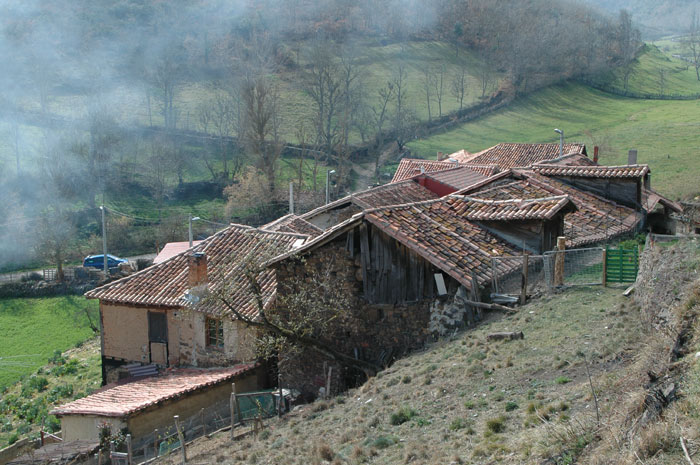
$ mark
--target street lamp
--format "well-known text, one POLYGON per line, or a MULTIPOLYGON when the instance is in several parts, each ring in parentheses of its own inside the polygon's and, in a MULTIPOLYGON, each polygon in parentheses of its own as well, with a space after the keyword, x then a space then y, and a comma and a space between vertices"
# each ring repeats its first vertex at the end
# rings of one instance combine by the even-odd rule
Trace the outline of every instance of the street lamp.
POLYGON ((106 239, 105 216, 105 208, 103 205, 99 207, 101 211, 102 232, 103 252, 103 267, 105 278, 106 280, 109 276, 108 266, 107 245, 106 239))
POLYGON ((560 143, 559 154, 560 158, 563 157, 564 135, 564 131, 559 129, 554 129, 554 131, 560 135, 560 143))
POLYGON ((190 216, 189 219, 189 248, 192 248, 193 244, 193 240, 192 223, 194 221, 200 220, 200 217, 194 217, 190 216))
POLYGON ((326 203, 327 205, 330 201, 330 192, 329 188, 330 184, 330 175, 335 174, 335 170, 327 170, 326 185, 326 203))

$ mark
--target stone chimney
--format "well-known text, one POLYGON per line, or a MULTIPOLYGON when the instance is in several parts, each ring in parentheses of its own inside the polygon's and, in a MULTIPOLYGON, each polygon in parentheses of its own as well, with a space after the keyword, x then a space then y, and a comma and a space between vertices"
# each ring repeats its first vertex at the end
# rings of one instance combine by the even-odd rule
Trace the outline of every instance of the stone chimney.
POLYGON ((635 149, 631 149, 633 150, 629 150, 628 155, 628 165, 636 165, 637 163, 637 150, 635 149))
POLYGON ((444 153, 440 151, 438 151, 437 154, 437 161, 442 161, 444 157, 444 153))
POLYGON ((593 161, 595 164, 598 164, 599 158, 599 148, 598 146, 594 146, 594 150, 593 161))
POLYGON ((189 288, 194 288, 202 285, 206 285, 208 281, 207 274, 207 255, 203 252, 194 252, 188 255, 188 280, 189 288))

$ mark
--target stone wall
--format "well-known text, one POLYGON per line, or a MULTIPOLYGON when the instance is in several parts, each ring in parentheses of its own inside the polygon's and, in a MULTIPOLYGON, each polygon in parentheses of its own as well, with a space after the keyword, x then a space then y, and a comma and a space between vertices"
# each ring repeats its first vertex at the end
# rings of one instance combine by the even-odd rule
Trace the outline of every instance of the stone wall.
MULTIPOLYGON (((391 353, 395 356, 422 347, 429 336, 430 302, 426 301, 403 305, 370 305, 363 298, 361 262, 351 258, 345 247, 346 237, 341 237, 313 251, 302 259, 292 258, 276 264, 279 294, 289 293, 300 282, 313 287, 315 277, 322 271, 328 271, 337 285, 337 290, 345 295, 349 302, 350 309, 327 333, 320 336, 322 340, 343 353, 376 362, 382 356, 391 353)), ((341 373, 339 367, 308 348, 302 355, 280 360, 280 369, 283 380, 283 386, 298 389, 307 396, 314 396, 325 383, 325 375, 323 371, 323 362, 336 366, 331 391, 343 390, 356 374, 345 371, 341 373)))

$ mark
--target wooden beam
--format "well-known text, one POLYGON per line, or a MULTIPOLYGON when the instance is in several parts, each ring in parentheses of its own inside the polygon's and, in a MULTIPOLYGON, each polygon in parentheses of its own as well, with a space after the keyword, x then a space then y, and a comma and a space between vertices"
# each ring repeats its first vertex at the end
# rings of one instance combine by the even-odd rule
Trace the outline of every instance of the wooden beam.
POLYGON ((562 236, 557 238, 557 252, 555 256, 554 279, 554 286, 562 286, 564 283, 564 271, 565 259, 566 241, 566 237, 562 236))

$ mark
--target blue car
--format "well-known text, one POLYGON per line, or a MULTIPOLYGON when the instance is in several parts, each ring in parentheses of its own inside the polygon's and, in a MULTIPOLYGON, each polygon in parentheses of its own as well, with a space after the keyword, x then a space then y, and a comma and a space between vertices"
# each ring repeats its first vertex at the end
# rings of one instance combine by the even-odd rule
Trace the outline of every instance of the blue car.
MULTIPOLYGON (((99 254, 97 255, 91 255, 84 258, 83 265, 85 267, 91 267, 101 269, 103 269, 104 265, 104 254, 99 254)), ((117 257, 107 253, 107 264, 110 269, 118 267, 121 263, 128 263, 128 260, 117 257)))

